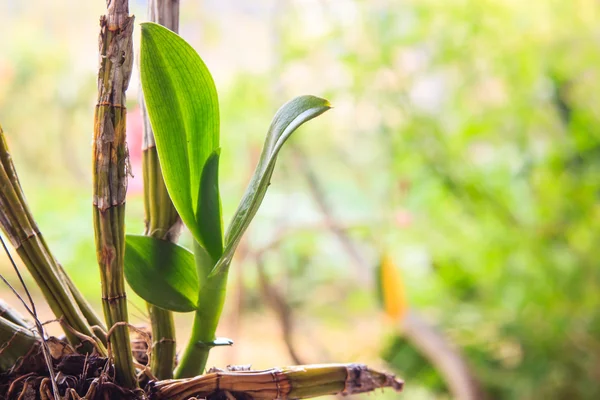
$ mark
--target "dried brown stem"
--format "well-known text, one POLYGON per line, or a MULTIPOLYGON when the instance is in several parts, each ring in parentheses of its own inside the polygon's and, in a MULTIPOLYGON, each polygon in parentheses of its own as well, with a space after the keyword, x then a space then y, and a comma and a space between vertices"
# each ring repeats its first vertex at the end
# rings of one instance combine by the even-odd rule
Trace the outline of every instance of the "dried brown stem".
MULTIPOLYGON (((98 76, 98 97, 95 116, 93 146, 93 188, 94 222, 97 257, 101 273, 103 308, 107 325, 111 327, 120 322, 128 322, 127 305, 124 282, 123 265, 125 243, 124 236, 124 218, 128 168, 128 151, 126 143, 126 118, 125 95, 131 74, 133 57, 132 37, 133 25, 133 17, 129 17, 128 0, 107 0, 107 14, 100 19, 100 37, 99 41, 100 65, 98 76)), ((127 325, 119 325, 109 340, 113 350, 117 382, 127 388, 137 387, 127 325)))

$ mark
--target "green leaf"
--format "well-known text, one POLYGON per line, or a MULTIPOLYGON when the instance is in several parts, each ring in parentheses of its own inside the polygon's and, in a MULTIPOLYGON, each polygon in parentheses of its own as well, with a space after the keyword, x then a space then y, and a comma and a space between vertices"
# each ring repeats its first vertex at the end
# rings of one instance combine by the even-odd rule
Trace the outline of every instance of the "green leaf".
POLYGON ((223 251, 222 218, 221 206, 218 181, 218 171, 219 165, 220 149, 216 149, 210 156, 206 162, 202 173, 201 184, 199 188, 202 195, 198 197, 199 202, 196 215, 197 221, 202 237, 202 241, 206 250, 212 258, 211 268, 220 257, 223 251))
POLYGON ((201 188, 202 172, 209 157, 219 146, 219 111, 217 94, 214 82, 208 69, 195 50, 178 35, 160 25, 152 23, 142 23, 140 60, 141 82, 150 120, 153 128, 159 158, 166 186, 176 208, 186 226, 190 229, 195 239, 205 245, 200 227, 205 222, 197 220, 199 213, 197 208, 203 195, 201 188))
POLYGON ((125 276, 129 284, 136 294, 149 303, 168 310, 180 312, 187 312, 196 310, 199 286, 198 278, 193 254, 186 249, 170 242, 146 236, 126 235, 125 265, 125 276))
POLYGON ((270 126, 260 159, 252 178, 228 228, 225 241, 226 246, 222 256, 215 266, 211 275, 220 273, 227 269, 241 238, 257 211, 266 193, 275 165, 278 153, 285 142, 296 129, 306 122, 320 115, 332 107, 327 100, 313 96, 307 95, 295 98, 282 106, 277 112, 270 126))

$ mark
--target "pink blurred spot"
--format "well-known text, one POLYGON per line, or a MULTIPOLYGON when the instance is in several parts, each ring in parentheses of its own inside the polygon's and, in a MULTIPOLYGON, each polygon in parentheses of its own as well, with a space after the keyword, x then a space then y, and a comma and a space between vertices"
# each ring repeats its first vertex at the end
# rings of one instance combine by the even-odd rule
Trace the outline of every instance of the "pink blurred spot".
POLYGON ((128 189, 128 193, 132 195, 137 195, 143 193, 142 157, 142 147, 143 125, 143 121, 140 108, 138 106, 133 109, 128 111, 127 116, 126 128, 127 130, 127 140, 129 148, 129 156, 133 178, 129 178, 128 189))
POLYGON ((409 211, 405 210, 397 210, 394 215, 394 218, 397 226, 401 228, 408 228, 412 224, 413 220, 412 214, 409 211))

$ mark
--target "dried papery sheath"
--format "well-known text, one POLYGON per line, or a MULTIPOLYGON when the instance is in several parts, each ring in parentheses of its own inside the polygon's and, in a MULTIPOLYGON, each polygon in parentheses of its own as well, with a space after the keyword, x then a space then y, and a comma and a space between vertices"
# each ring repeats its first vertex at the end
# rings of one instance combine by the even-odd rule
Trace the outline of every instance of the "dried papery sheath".
POLYGON ((118 325, 119 322, 128 322, 127 307, 123 271, 123 261, 125 244, 124 227, 125 198, 127 186, 128 162, 128 151, 126 141, 126 121, 125 92, 128 86, 132 69, 133 53, 132 43, 133 17, 128 16, 128 0, 107 0, 107 14, 100 19, 100 37, 99 41, 100 61, 98 76, 98 96, 94 124, 93 151, 93 210, 97 258, 100 269, 104 314, 109 329, 115 326, 110 342, 114 358, 117 382, 127 388, 137 387, 127 324, 118 325))

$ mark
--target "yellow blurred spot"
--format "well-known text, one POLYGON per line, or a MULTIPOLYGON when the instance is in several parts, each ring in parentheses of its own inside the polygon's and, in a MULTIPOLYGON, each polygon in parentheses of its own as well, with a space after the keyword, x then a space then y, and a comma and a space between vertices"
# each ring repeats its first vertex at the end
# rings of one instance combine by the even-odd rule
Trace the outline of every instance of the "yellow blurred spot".
POLYGON ((405 294, 405 289, 399 269, 394 263, 391 257, 387 254, 382 257, 381 264, 380 274, 382 294, 385 313, 391 318, 395 320, 399 320, 403 319, 407 311, 407 304, 405 294))

